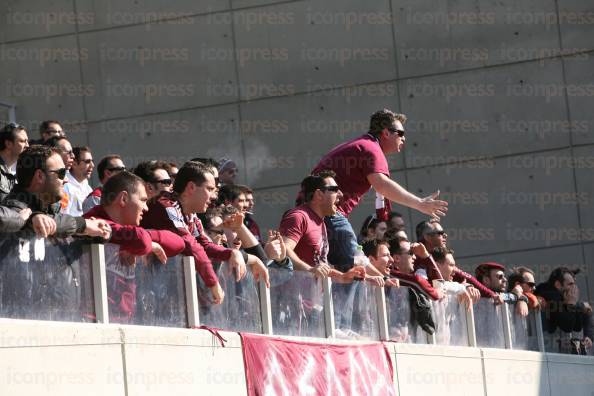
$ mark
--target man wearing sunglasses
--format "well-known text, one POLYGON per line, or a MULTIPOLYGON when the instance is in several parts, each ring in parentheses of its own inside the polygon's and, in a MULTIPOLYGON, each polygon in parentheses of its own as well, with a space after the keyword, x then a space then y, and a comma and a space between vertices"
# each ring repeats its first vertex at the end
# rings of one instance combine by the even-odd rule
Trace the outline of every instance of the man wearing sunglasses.
POLYGON ((507 284, 507 279, 505 275, 505 267, 499 263, 491 262, 487 262, 479 265, 475 271, 476 275, 476 279, 493 292, 499 294, 504 302, 515 303, 516 309, 516 313, 521 316, 527 316, 529 312, 528 309, 528 298, 523 293, 521 288, 513 288, 510 292, 506 292, 507 284))
POLYGON ((414 264, 415 259, 414 246, 406 238, 399 237, 388 240, 389 252, 393 261, 390 271, 390 276, 399 280, 401 285, 404 286, 415 288, 417 292, 422 293, 434 300, 437 300, 443 297, 443 294, 433 287, 425 277, 415 273, 414 264))
POLYGON ((303 196, 305 203, 288 211, 284 214, 279 227, 279 231, 285 243, 287 254, 291 259, 296 270, 307 271, 318 277, 331 277, 336 281, 350 282, 355 278, 365 278, 365 270, 361 267, 356 267, 345 273, 334 270, 328 260, 329 244, 324 220, 325 216, 332 216, 336 214, 342 194, 334 178, 335 174, 331 171, 323 171, 317 174, 306 177, 301 183, 303 196))
POLYGON ((536 288, 534 273, 535 272, 526 267, 521 266, 512 269, 508 281, 508 292, 511 292, 514 288, 519 287, 528 299, 528 304, 530 309, 535 309, 540 307, 540 303, 534 292, 536 288))
POLYGON ((0 130, 0 202, 8 194, 13 187, 16 181, 15 170, 15 166, 19 155, 29 146, 27 133, 24 127, 14 123, 9 123, 0 130))
POLYGON ((158 196, 163 191, 171 192, 173 182, 167 171, 167 165, 164 161, 153 160, 151 161, 146 161, 138 164, 134 170, 134 174, 144 180, 147 194, 149 199, 158 196))
MULTIPOLYGON (((444 280, 438 265, 432 256, 436 249, 447 249, 447 234, 436 219, 420 222, 416 227, 416 234, 419 244, 415 247, 415 251, 417 258, 415 262, 415 270, 418 270, 426 276, 430 281, 437 280, 444 280), (424 255, 431 253, 431 258, 424 255)), ((473 276, 457 267, 452 270, 451 278, 455 282, 468 285, 468 291, 474 301, 477 301, 481 296, 485 297, 492 298, 496 304, 500 304, 504 302, 499 294, 494 292, 480 282, 473 276)))
POLYGON ((30 144, 41 144, 39 145, 45 144, 50 139, 54 137, 61 137, 59 136, 65 137, 66 135, 62 127, 58 121, 54 120, 46 120, 41 123, 39 127, 40 139, 31 141, 30 144))
POLYGON ((86 198, 92 191, 89 182, 94 166, 92 155, 90 148, 83 146, 81 147, 76 147, 72 149, 73 161, 72 166, 68 171, 66 175, 66 183, 64 186, 64 191, 67 196, 66 201, 66 205, 62 209, 62 213, 66 213, 75 216, 83 216, 83 203, 86 198))
POLYGON ((424 198, 420 198, 409 192, 391 179, 386 155, 401 152, 405 142, 405 131, 403 126, 406 121, 406 116, 384 109, 371 115, 369 133, 337 146, 322 158, 312 173, 317 173, 323 170, 332 170, 337 174, 335 179, 344 195, 338 207, 338 213, 326 220, 330 243, 329 259, 343 270, 352 267, 357 245, 356 236, 347 218, 351 212, 359 203, 362 197, 372 187, 387 199, 412 208, 434 217, 446 216, 447 202, 436 199, 438 192, 424 198))
POLYGON ((127 170, 120 156, 116 154, 111 154, 101 159, 97 166, 97 171, 101 185, 93 190, 87 197, 83 203, 83 212, 86 213, 95 206, 100 204, 102 192, 102 185, 106 183, 109 178, 118 173, 127 170))
POLYGON ((28 234, 31 230, 40 237, 56 236, 63 237, 74 235, 84 235, 108 239, 111 232, 109 225, 104 220, 86 219, 59 213, 56 205, 60 200, 63 194, 63 186, 66 170, 60 154, 57 150, 46 146, 35 145, 28 148, 20 155, 17 164, 17 184, 3 202, 4 205, 18 212, 30 210, 34 213, 28 220, 23 229, 23 233, 28 234))

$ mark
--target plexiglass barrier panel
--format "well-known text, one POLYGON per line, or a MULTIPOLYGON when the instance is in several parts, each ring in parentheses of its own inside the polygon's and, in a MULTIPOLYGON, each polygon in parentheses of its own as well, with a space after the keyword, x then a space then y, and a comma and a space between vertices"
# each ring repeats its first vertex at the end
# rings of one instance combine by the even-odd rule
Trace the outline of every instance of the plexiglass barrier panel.
POLYGON ((505 348, 504 332, 502 310, 500 305, 494 305, 493 300, 486 298, 481 298, 478 303, 474 305, 474 315, 477 343, 478 347, 505 348))
POLYGON ((436 328, 435 337, 437 345, 465 346, 469 346, 467 324, 467 318, 466 314, 468 308, 466 304, 459 302, 457 293, 446 292, 443 299, 436 301, 432 301, 433 317, 436 328))
POLYGON ((222 304, 218 305, 213 304, 211 295, 198 274, 197 277, 200 324, 208 326, 233 331, 240 331, 256 333, 262 333, 262 324, 258 288, 257 284, 249 268, 244 278, 237 283, 235 274, 229 267, 228 262, 214 265, 221 286, 226 294, 222 304))
POLYGON ((406 343, 427 344, 427 335, 418 324, 413 316, 413 312, 414 308, 411 308, 411 297, 409 288, 405 287, 393 288, 395 287, 386 287, 385 289, 388 324, 388 329, 389 337, 391 341, 406 343))
POLYGON ((584 336, 582 331, 576 332, 564 332, 558 329, 552 333, 544 332, 544 343, 546 352, 579 355, 577 354, 593 356, 594 354, 593 348, 586 348, 583 342, 584 336))
POLYGON ((95 322, 90 246, 79 240, 47 238, 19 238, 15 236, 5 236, 0 242, 0 316, 9 318, 85 322, 95 322))
POLYGON ((536 328, 536 314, 532 311, 529 312, 528 316, 523 317, 515 312, 515 304, 510 304, 508 312, 511 330, 512 345, 512 349, 521 350, 538 351, 538 342, 536 328))
POLYGON ((321 280, 314 277, 309 272, 299 271, 292 271, 285 269, 269 268, 271 287, 270 291, 273 334, 280 335, 315 337, 325 338, 325 325, 323 287, 321 280))
POLYGON ((365 282, 356 282, 346 284, 332 283, 332 295, 334 311, 335 325, 335 333, 337 338, 366 339, 379 340, 379 335, 377 307, 373 286, 365 282))
POLYGON ((188 327, 185 294, 184 276, 181 256, 169 258, 164 265, 153 255, 138 257, 133 256, 121 250, 119 245, 112 244, 105 244, 106 273, 109 316, 110 322, 115 323, 173 327, 188 327))

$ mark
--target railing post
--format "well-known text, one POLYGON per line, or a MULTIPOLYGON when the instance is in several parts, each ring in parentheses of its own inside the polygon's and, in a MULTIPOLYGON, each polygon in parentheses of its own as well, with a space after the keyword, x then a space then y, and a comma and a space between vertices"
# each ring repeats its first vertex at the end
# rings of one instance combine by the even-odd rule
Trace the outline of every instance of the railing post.
POLYGON ((194 262, 194 258, 190 256, 182 256, 182 263, 184 275, 186 308, 187 310, 188 328, 196 327, 200 325, 199 316, 199 311, 197 291, 196 274, 194 262))
POLYGON ((377 314, 380 340, 385 341, 389 340, 388 320, 387 315, 387 307, 385 295, 385 287, 379 287, 373 286, 374 291, 377 309, 377 314))
POLYGON ((511 323, 510 316, 510 312, 507 301, 502 306, 502 310, 503 332, 506 349, 513 349, 512 336, 511 323))
POLYGON ((108 300, 107 296, 106 275, 105 250, 103 244, 91 244, 91 258, 93 281, 93 291, 96 322, 105 324, 109 323, 108 300))
POLYGON ((273 335, 272 317, 271 308, 270 289, 266 285, 263 280, 258 281, 259 289, 260 305, 261 313, 261 317, 263 334, 268 335, 273 335))
POLYGON ((542 325, 542 321, 541 312, 539 308, 538 310, 534 310, 533 313, 535 320, 536 333, 538 345, 538 348, 540 352, 545 353, 546 351, 545 345, 544 334, 542 325))
POLYGON ((468 343, 470 347, 477 347, 477 343, 476 330, 474 316, 474 310, 472 301, 471 300, 469 308, 466 312, 466 323, 468 338, 468 343))
POLYGON ((327 338, 335 338, 335 326, 334 311, 332 297, 332 280, 328 277, 323 277, 321 278, 323 289, 323 298, 325 322, 325 330, 327 338))

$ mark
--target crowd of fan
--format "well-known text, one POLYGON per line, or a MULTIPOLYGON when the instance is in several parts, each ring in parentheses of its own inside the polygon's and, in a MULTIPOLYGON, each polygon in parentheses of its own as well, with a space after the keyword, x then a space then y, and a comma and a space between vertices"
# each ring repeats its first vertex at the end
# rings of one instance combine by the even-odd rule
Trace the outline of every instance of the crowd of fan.
MULTIPOLYGON (((90 182, 95 166, 92 150, 86 146, 73 147, 58 121, 45 121, 40 126, 40 139, 29 144, 26 128, 13 123, 4 126, 0 133, 0 231, 20 236, 59 237, 74 236, 100 238, 120 246, 121 251, 133 256, 154 255, 162 262, 178 254, 193 256, 200 279, 210 291, 212 304, 222 303, 225 293, 219 283, 215 270, 219 263, 226 262, 232 268, 238 282, 249 271, 269 285, 268 267, 272 265, 297 271, 308 271, 317 277, 330 277, 337 283, 350 283, 356 280, 364 280, 378 286, 393 287, 408 286, 429 299, 440 300, 448 293, 457 295, 460 302, 470 305, 482 298, 489 299, 495 304, 514 303, 516 314, 526 316, 531 310, 542 310, 546 331, 583 331, 582 347, 592 348, 592 309, 588 303, 579 301, 579 292, 575 280, 576 271, 561 267, 553 270, 546 282, 536 285, 534 272, 526 267, 512 268, 507 275, 505 266, 494 262, 481 263, 473 276, 457 267, 453 250, 447 245, 447 234, 437 219, 425 220, 416 226, 416 242, 412 242, 405 232, 406 226, 402 215, 378 205, 378 212, 365 220, 358 237, 362 250, 348 263, 331 257, 324 217, 336 215, 338 202, 343 198, 334 171, 321 171, 304 178, 297 207, 283 214, 278 230, 262 235, 254 216, 254 196, 251 188, 234 183, 239 169, 231 159, 196 158, 179 165, 158 160, 142 162, 129 171, 119 155, 107 155, 99 161, 96 168, 100 186, 92 189, 90 182)), ((126 306, 120 300, 114 306, 126 306)))
POLYGON ((592 320, 592 308, 588 302, 579 301, 579 290, 575 280, 579 271, 560 266, 553 270, 546 281, 537 285, 535 281, 535 271, 522 265, 508 270, 502 264, 495 262, 485 262, 476 267, 474 276, 457 267, 453 250, 447 245, 447 234, 437 219, 420 222, 416 227, 416 242, 412 243, 406 235, 404 222, 401 213, 391 212, 387 221, 378 220, 376 216, 369 216, 364 223, 359 235, 364 250, 371 264, 388 278, 397 278, 400 284, 414 289, 429 299, 438 300, 443 299, 446 292, 456 294, 460 302, 468 305, 478 302, 480 298, 489 299, 496 305, 511 303, 515 308, 515 314, 524 317, 528 315, 530 310, 541 310, 543 317, 544 330, 549 334, 560 330, 567 333, 581 334, 580 338, 575 339, 566 345, 560 346, 561 351, 585 355, 592 347, 594 324, 592 320))

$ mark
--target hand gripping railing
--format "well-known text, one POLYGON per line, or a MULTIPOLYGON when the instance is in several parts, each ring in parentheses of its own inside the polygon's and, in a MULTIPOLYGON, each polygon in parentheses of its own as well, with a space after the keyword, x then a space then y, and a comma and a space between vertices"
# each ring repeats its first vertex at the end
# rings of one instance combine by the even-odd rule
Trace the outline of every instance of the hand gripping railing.
POLYGON ((250 275, 238 284, 224 263, 219 268, 219 277, 225 285, 226 301, 220 307, 208 303, 209 290, 205 289, 195 271, 193 257, 170 259, 167 265, 180 267, 163 269, 152 261, 142 260, 136 262, 137 271, 131 271, 129 279, 113 279, 110 274, 113 270, 114 246, 96 244, 81 247, 58 241, 31 240, 2 241, 0 248, 4 253, 0 268, 0 315, 13 318, 86 321, 103 323, 122 322, 121 317, 109 310, 116 306, 112 288, 127 280, 127 290, 135 293, 137 312, 125 323, 151 325, 163 323, 159 315, 175 312, 183 317, 167 325, 194 327, 204 324, 236 331, 246 331, 270 334, 315 337, 390 340, 399 342, 505 348, 545 352, 545 348, 540 311, 531 311, 528 317, 519 317, 513 304, 493 305, 492 300, 484 299, 466 309, 454 297, 431 303, 431 314, 436 327, 433 336, 422 329, 411 317, 410 292, 407 288, 377 287, 366 282, 334 283, 329 278, 317 279, 308 273, 283 269, 270 269, 271 289, 267 288, 261 279, 257 285, 250 275), (41 315, 35 316, 16 308, 19 296, 25 292, 37 299, 41 315), (70 308, 65 315, 63 307, 43 305, 70 298, 77 304, 87 296, 91 305, 81 303, 79 317, 70 308), (176 299, 163 300, 171 291, 158 284, 159 276, 168 281, 167 286, 174 287, 176 299), (54 289, 52 282, 75 292, 46 294, 54 289), (13 287, 21 281, 29 282, 27 287, 13 287), (42 313, 43 309, 51 310, 51 314, 42 313), (141 293, 151 293, 150 299, 141 293))

